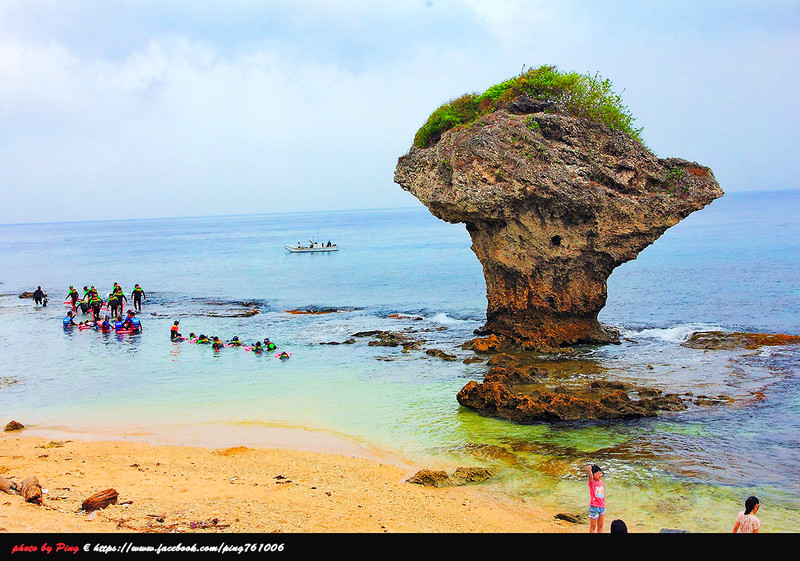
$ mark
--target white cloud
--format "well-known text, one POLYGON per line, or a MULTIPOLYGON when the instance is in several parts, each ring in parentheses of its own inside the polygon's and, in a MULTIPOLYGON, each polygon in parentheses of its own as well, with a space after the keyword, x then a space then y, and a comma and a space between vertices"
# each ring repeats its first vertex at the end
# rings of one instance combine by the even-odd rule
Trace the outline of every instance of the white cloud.
POLYGON ((750 188, 757 178, 776 189, 800 171, 789 145, 796 148, 797 98, 786 93, 797 88, 798 36, 790 26, 775 35, 740 18, 718 31, 692 25, 673 30, 667 24, 680 20, 680 11, 668 21, 657 21, 643 9, 626 20, 619 3, 604 11, 586 5, 543 2, 470 2, 249 3, 203 4, 172 2, 118 4, 125 17, 94 2, 58 3, 7 3, 0 10, 0 180, 3 191, 40 194, 44 205, 11 204, 0 210, 0 222, 363 208, 417 204, 391 181, 396 159, 409 148, 415 132, 436 106, 467 91, 479 91, 520 71, 523 65, 556 64, 564 70, 597 71, 613 80, 638 118, 649 144, 661 155, 687 157, 712 166, 725 187, 750 188), (74 201, 94 196, 98 202, 85 217, 74 201), (122 194, 130 204, 108 205, 109 197, 122 194))

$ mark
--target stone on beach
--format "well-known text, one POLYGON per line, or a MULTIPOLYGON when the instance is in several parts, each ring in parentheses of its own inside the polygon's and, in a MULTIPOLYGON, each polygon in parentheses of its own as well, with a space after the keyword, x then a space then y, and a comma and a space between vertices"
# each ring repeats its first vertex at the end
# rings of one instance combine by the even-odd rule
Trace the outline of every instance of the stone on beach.
POLYGON ((494 474, 492 470, 486 468, 476 467, 459 467, 453 472, 452 476, 443 470, 422 469, 406 480, 406 482, 427 487, 447 487, 458 486, 481 482, 491 478, 494 474))
POLYGON ((4 431, 7 432, 17 431, 23 429, 24 425, 14 420, 12 420, 5 426, 4 431))

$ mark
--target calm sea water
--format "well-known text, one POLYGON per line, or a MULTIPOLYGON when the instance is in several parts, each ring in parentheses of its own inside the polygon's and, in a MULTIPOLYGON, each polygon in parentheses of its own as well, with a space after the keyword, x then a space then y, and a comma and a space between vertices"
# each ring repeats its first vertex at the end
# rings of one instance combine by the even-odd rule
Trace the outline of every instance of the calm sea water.
POLYGON ((696 329, 800 333, 800 190, 727 195, 668 231, 636 259, 618 268, 609 279, 609 298, 600 320, 623 330, 621 345, 587 348, 577 356, 548 359, 559 383, 590 377, 632 381, 675 391, 734 398, 733 405, 691 408, 687 411, 642 421, 522 426, 482 417, 459 407, 454 395, 470 380, 481 380, 488 366, 461 362, 472 354, 459 348, 484 321, 486 301, 482 271, 463 226, 442 223, 422 208, 392 210, 0 226, 0 342, 2 349, 0 400, 3 422, 16 418, 34 433, 98 435, 215 446, 278 445, 393 454, 432 465, 488 465, 500 470, 490 484, 498 491, 568 512, 586 511, 585 463, 599 463, 605 470, 609 519, 623 518, 633 530, 729 531, 747 495, 759 496, 764 531, 796 531, 800 525, 800 415, 800 351, 790 347, 737 352, 704 352, 679 345, 696 329), (131 337, 61 329, 68 286, 95 285, 106 295, 115 281, 128 293, 136 282, 146 290, 142 333, 131 337), (293 355, 286 361, 232 347, 215 354, 209 347, 169 342, 169 328, 177 318, 184 336, 191 332, 252 341, 268 336, 293 355), (422 349, 405 353, 398 347, 369 346, 368 337, 335 346, 364 330, 402 331, 424 342, 422 349), (282 247, 311 237, 340 244, 338 254, 290 255, 282 247), (49 295, 49 306, 39 309, 16 295, 41 285, 49 295), (458 355, 451 363, 424 354, 431 347, 458 355), (328 314, 288 314, 297 309, 337 310, 328 314))

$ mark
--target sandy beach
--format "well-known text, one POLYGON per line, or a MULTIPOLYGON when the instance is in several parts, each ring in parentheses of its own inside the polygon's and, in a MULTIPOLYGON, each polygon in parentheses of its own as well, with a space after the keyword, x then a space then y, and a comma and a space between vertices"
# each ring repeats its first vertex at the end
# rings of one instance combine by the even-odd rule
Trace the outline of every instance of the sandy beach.
POLYGON ((383 462, 360 457, 301 450, 241 447, 213 449, 123 441, 57 440, 6 432, 0 439, 0 477, 19 482, 29 475, 36 475, 44 492, 42 505, 26 503, 20 495, 0 493, 0 531, 10 533, 44 532, 97 533, 203 532, 258 533, 432 533, 583 532, 585 527, 553 519, 555 513, 494 493, 490 482, 456 487, 430 488, 405 482, 421 468, 450 470, 450 466, 417 466, 396 462, 383 462), (117 503, 89 514, 80 510, 82 502, 92 494, 111 488, 119 494, 117 503))

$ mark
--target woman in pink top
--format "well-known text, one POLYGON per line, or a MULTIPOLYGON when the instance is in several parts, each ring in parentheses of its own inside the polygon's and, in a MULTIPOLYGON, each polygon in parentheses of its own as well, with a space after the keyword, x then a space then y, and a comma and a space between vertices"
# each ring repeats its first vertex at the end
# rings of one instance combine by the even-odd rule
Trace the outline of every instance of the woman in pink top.
POLYGON ((749 496, 745 502, 745 511, 738 513, 737 520, 732 533, 758 533, 760 528, 761 522, 755 515, 759 508, 759 500, 754 496, 749 496))
POLYGON ((589 518, 590 516, 590 533, 602 533, 605 511, 605 495, 604 482, 602 481, 603 471, 596 465, 587 466, 588 476, 588 483, 590 495, 589 518))

